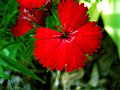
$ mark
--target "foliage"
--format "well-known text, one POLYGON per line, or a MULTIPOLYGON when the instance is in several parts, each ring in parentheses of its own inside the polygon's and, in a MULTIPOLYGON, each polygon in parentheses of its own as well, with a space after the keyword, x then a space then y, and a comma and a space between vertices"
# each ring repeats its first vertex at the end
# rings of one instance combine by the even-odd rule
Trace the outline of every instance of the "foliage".
MULTIPOLYGON (((26 35, 22 36, 16 38, 16 37, 12 35, 11 30, 12 26, 16 23, 16 19, 19 15, 18 8, 19 5, 17 4, 16 0, 1 0, 0 3, 0 90, 94 90, 119 90, 120 88, 120 57, 120 29, 119 5, 120 1, 118 0, 79 0, 80 3, 85 3, 85 5, 89 7, 89 11, 86 13, 90 14, 90 21, 97 21, 100 26, 102 27, 103 31, 103 37, 101 40, 102 42, 101 47, 98 52, 93 55, 88 57, 89 61, 87 62, 85 67, 78 71, 70 72, 72 73, 66 73, 65 71, 59 72, 61 71, 54 71, 47 70, 39 64, 38 63, 33 56, 33 52, 32 54, 33 49, 34 37, 33 39, 34 30, 31 31, 33 32, 28 32, 26 35), (109 8, 109 13, 106 14, 107 10, 106 8, 109 8), (45 81, 46 83, 43 82, 45 81)), ((54 2, 51 10, 52 14, 46 18, 46 21, 47 27, 56 29, 53 24, 59 24, 59 21, 55 18, 59 17, 57 15, 57 2, 54 2), (51 18, 54 21, 50 21, 51 18)))

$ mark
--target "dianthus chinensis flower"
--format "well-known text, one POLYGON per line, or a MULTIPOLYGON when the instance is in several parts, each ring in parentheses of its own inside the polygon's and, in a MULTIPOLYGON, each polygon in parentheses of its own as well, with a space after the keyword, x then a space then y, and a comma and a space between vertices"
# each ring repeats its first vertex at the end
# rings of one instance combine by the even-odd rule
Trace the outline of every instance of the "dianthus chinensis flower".
POLYGON ((53 29, 40 27, 36 31, 35 37, 36 39, 34 46, 35 46, 34 52, 34 56, 39 60, 39 63, 43 64, 44 67, 48 68, 48 67, 52 70, 56 69, 61 71, 65 68, 67 72, 70 72, 74 70, 74 69, 78 70, 80 68, 85 65, 84 63, 88 60, 87 59, 86 54, 90 55, 97 51, 98 48, 100 48, 100 39, 102 36, 100 27, 96 25, 96 22, 89 22, 88 19, 89 19, 87 14, 86 13, 88 9, 86 8, 88 7, 84 7, 84 4, 78 4, 80 3, 73 1, 75 0, 62 0, 62 2, 59 2, 58 5, 58 15, 61 23, 62 25, 61 30, 59 33, 58 31, 53 29))
POLYGON ((38 8, 39 8, 48 1, 46 0, 18 0, 18 3, 23 7, 27 9, 32 9, 37 7, 38 8))
POLYGON ((33 22, 41 26, 45 27, 45 20, 46 18, 49 14, 50 10, 52 6, 52 4, 51 0, 42 0, 42 1, 40 0, 18 0, 18 1, 20 5, 19 9, 20 13, 19 17, 18 17, 16 25, 14 25, 12 29, 12 33, 16 36, 20 36, 25 34, 34 27, 34 28, 36 27, 32 24, 33 22), (41 5, 44 5, 46 6, 42 9, 39 8, 43 6, 41 5), (46 1, 45 5, 43 2, 43 1, 46 1))

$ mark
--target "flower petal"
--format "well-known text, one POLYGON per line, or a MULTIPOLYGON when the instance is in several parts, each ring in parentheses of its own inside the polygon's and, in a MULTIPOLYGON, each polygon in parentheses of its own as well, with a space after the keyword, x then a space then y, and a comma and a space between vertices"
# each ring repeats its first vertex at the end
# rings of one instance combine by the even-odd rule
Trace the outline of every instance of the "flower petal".
POLYGON ((18 20, 16 24, 17 25, 14 25, 11 31, 15 36, 20 36, 26 34, 33 26, 31 23, 23 19, 19 18, 18 19, 18 20))
POLYGON ((87 60, 86 56, 82 52, 75 43, 74 40, 69 43, 69 42, 65 40, 67 39, 61 39, 61 33, 58 32, 54 30, 45 28, 40 28, 36 30, 36 33, 35 38, 37 38, 37 40, 35 42, 34 56, 36 56, 41 64, 47 68, 50 67, 51 70, 55 70, 54 69, 62 71, 65 67, 67 72, 73 71, 74 69, 78 69, 82 67, 84 65, 84 61, 87 60))
POLYGON ((35 38, 37 38, 37 41, 36 39, 34 46, 35 44, 34 56, 35 56, 41 61, 38 61, 46 67, 50 67, 53 68, 54 67, 54 63, 55 63, 57 62, 53 59, 52 61, 53 56, 52 58, 53 53, 52 53, 57 46, 59 45, 61 40, 58 38, 60 35, 60 33, 59 33, 54 30, 49 29, 45 28, 38 28, 36 31, 35 38))
POLYGON ((62 40, 58 47, 57 46, 53 53, 52 58, 53 56, 52 60, 56 61, 56 63, 54 63, 54 67, 53 68, 57 70, 60 70, 61 71, 65 68, 67 72, 70 72, 76 69, 77 71, 80 67, 81 69, 83 65, 84 67, 84 60, 85 62, 87 60, 86 56, 85 56, 74 42, 75 41, 73 41, 69 43, 65 41, 67 40, 62 40))
POLYGON ((35 38, 37 39, 35 42, 34 56, 36 56, 41 64, 46 67, 50 67, 51 70, 55 70, 54 69, 62 71, 65 68, 67 72, 70 72, 74 70, 75 69, 77 70, 83 66, 84 66, 85 61, 87 61, 86 54, 90 54, 89 55, 96 51, 99 48, 100 42, 101 44, 100 39, 102 37, 101 30, 101 29, 98 25, 97 27, 95 22, 88 22, 88 15, 86 15, 87 9, 88 8, 84 7, 84 4, 79 4, 78 2, 74 2, 74 0, 62 0, 62 2, 58 4, 58 12, 61 24, 62 24, 63 31, 61 33, 51 29, 45 28, 38 28, 36 31, 36 33, 35 38))
POLYGON ((61 23, 63 28, 64 28, 64 30, 68 32, 73 31, 77 29, 83 25, 87 23, 88 19, 88 15, 86 13, 88 9, 87 8, 86 6, 85 8, 83 3, 81 4, 77 3, 79 2, 74 2, 74 0, 68 0, 64 1, 64 0, 63 1, 58 3, 58 13, 60 20, 61 23))
POLYGON ((96 52, 99 47, 100 49, 100 46, 99 46, 101 42, 100 43, 100 39, 102 36, 102 32, 101 34, 102 31, 100 27, 98 26, 96 26, 96 22, 88 22, 88 23, 83 26, 84 27, 79 28, 77 33, 75 35, 76 39, 75 37, 75 41, 78 46, 83 52, 83 53, 88 54, 89 54, 89 55, 93 53, 94 50, 96 52))
POLYGON ((18 2, 20 5, 21 6, 27 9, 39 8, 48 1, 46 0, 18 0, 18 2))

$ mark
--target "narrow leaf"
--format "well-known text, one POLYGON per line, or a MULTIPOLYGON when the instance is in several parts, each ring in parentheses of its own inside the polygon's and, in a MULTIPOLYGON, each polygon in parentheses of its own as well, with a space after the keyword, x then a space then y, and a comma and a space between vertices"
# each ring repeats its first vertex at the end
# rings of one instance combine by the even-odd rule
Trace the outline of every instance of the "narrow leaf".
POLYGON ((2 66, 0 64, 0 76, 5 79, 8 79, 9 77, 3 70, 2 66))
POLYGON ((44 81, 37 76, 31 71, 27 69, 27 68, 16 61, 10 58, 9 58, 6 56, 0 53, 0 58, 8 64, 14 68, 21 72, 34 78, 35 79, 36 79, 42 82, 42 83, 46 83, 44 81))
POLYGON ((96 87, 98 84, 99 79, 99 75, 98 68, 96 64, 95 63, 92 70, 91 77, 89 83, 91 86, 96 87))

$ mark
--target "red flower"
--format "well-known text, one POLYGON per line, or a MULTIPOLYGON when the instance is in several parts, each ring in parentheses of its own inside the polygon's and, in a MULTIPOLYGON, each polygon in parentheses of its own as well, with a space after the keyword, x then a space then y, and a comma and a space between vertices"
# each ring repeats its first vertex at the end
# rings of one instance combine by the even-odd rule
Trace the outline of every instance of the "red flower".
POLYGON ((16 24, 17 25, 14 25, 11 31, 15 36, 20 36, 28 32, 33 26, 31 23, 23 19, 19 18, 16 24))
MULTIPOLYGON (((12 31, 12 33, 16 36, 20 36, 26 34, 30 29, 31 31, 31 29, 33 26, 31 22, 33 22, 41 26, 45 27, 45 20, 46 18, 49 14, 49 9, 51 9, 52 5, 52 4, 51 0, 47 0, 47 1, 43 10, 41 10, 38 8, 27 9, 21 6, 20 6, 19 10, 21 13, 18 18, 17 20, 17 24, 13 26, 12 31)), ((23 0, 18 0, 21 1, 23 0)), ((25 2, 24 0, 23 2, 25 2)))
POLYGON ((101 43, 99 39, 102 37, 101 30, 101 29, 98 25, 97 27, 95 22, 88 22, 88 16, 86 13, 88 8, 84 7, 84 4, 79 4, 78 2, 74 2, 74 0, 65 0, 67 1, 62 0, 62 2, 59 2, 58 5, 58 14, 62 27, 61 32, 59 32, 55 30, 47 28, 38 28, 36 31, 36 33, 35 38, 37 39, 35 42, 34 56, 36 56, 41 64, 46 67, 50 67, 51 70, 55 70, 54 69, 62 71, 60 70, 63 70, 65 68, 67 72, 73 71, 75 69, 77 70, 83 66, 84 66, 85 61, 87 61, 87 57, 84 55, 86 54, 90 55, 97 51, 98 48, 100 48, 100 43, 101 43))
POLYGON ((18 0, 18 2, 20 5, 21 6, 27 9, 39 8, 48 1, 46 0, 18 0))

